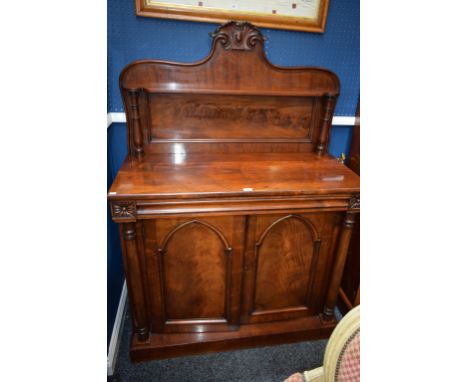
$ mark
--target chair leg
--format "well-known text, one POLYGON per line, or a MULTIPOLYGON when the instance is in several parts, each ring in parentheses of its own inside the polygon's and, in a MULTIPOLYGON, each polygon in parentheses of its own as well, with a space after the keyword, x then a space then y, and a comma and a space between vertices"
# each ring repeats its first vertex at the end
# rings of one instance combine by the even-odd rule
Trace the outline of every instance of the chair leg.
POLYGON ((317 368, 312 370, 306 371, 303 373, 305 378, 305 381, 308 382, 323 382, 324 380, 324 376, 323 367, 319 367, 317 368))

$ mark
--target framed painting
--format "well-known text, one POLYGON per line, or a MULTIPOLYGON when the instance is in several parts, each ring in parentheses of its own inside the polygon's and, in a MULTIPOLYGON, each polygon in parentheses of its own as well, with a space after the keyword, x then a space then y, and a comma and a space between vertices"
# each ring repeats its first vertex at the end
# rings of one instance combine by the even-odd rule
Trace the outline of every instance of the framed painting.
POLYGON ((136 0, 136 14, 140 16, 205 22, 222 23, 233 20, 250 22, 257 26, 278 29, 283 29, 324 33, 329 0, 160 0, 136 0))

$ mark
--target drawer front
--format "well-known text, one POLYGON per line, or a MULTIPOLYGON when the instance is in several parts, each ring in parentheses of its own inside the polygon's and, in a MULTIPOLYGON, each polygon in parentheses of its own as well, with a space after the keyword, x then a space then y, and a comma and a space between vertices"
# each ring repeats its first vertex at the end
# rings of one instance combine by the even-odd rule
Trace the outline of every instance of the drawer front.
POLYGON ((339 213, 306 213, 302 214, 282 214, 250 216, 248 221, 244 279, 242 317, 242 323, 255 323, 282 320, 318 314, 323 306, 333 258, 333 250, 339 233, 341 217, 339 213))
POLYGON ((165 218, 143 221, 144 239, 147 280, 147 291, 153 332, 201 332, 234 330, 239 322, 242 266, 243 256, 243 236, 245 217, 224 216, 223 217, 189 218, 165 218))

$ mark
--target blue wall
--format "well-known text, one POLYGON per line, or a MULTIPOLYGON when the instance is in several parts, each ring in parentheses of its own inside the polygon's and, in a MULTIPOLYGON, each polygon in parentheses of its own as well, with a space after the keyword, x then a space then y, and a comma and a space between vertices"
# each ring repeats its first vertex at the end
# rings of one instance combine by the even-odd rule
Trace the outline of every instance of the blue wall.
MULTIPOLYGON (((212 43, 209 34, 217 26, 213 24, 136 17, 134 0, 108 0, 108 112, 124 112, 118 86, 118 77, 123 67, 133 60, 151 58, 185 62, 200 60, 208 54, 212 43)), ((332 70, 339 76, 341 83, 341 92, 335 112, 335 116, 354 116, 359 94, 359 0, 330 0, 330 4, 326 29, 324 34, 261 29, 267 39, 265 46, 266 54, 272 63, 284 66, 321 66, 332 70)), ((108 255, 108 276, 113 279, 108 284, 108 299, 110 308, 108 308, 108 325, 112 328, 123 279, 121 271, 120 250, 115 234, 115 225, 110 221, 111 246, 108 255)), ((125 124, 113 124, 109 129, 109 166, 110 178, 116 174, 126 154, 126 145, 125 124)), ((332 129, 329 150, 333 155, 338 156, 343 152, 348 153, 352 128, 348 126, 334 126, 332 129)))

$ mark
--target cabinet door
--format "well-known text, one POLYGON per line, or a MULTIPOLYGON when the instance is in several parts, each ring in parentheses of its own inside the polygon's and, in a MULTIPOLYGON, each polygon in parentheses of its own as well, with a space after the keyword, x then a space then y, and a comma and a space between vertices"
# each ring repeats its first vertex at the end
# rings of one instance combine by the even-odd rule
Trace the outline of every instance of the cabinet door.
POLYGON ((144 222, 145 249, 147 265, 148 291, 152 321, 152 330, 156 332, 198 332, 230 330, 235 329, 239 319, 241 279, 242 266, 244 217, 213 217, 209 218, 163 218, 144 222))
POLYGON ((339 231, 339 217, 333 213, 319 213, 315 214, 287 215, 268 215, 250 216, 248 224, 246 259, 246 269, 244 285, 245 297, 242 312, 242 321, 249 323, 281 320, 318 314, 323 306, 331 266, 332 250, 339 231))

